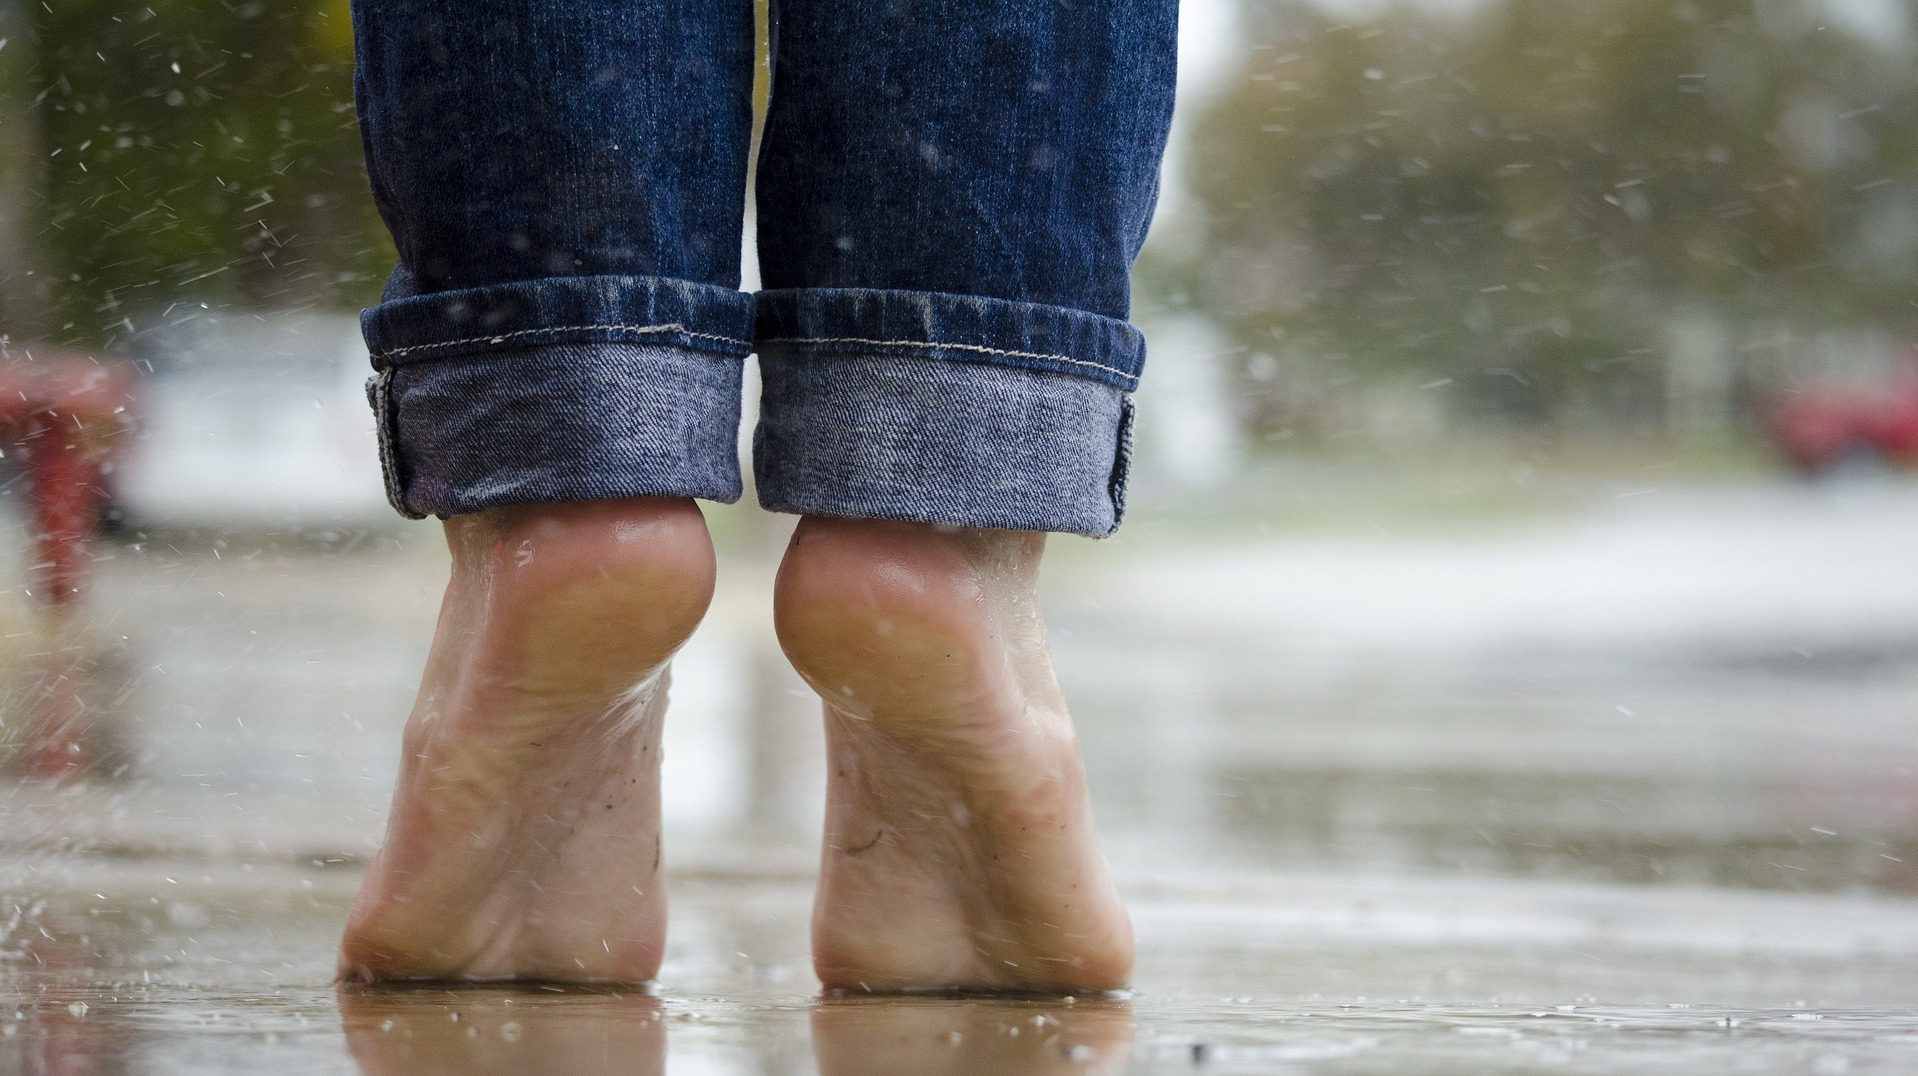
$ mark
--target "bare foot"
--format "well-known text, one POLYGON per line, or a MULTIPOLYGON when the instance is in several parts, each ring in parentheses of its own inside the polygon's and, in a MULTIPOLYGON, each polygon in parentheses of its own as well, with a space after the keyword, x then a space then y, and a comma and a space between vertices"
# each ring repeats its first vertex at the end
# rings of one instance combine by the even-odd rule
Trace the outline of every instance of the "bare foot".
POLYGON ((1124 986, 1132 959, 1131 927, 1095 841, 1075 733, 1052 671, 1033 593, 1043 534, 943 529, 906 522, 802 519, 780 570, 775 599, 775 622, 786 654, 826 702, 829 777, 825 845, 813 926, 815 970, 827 988, 855 990, 1101 990, 1124 986))
POLYGON ((666 902, 659 872, 658 746, 668 660, 695 627, 712 597, 714 554, 699 511, 690 500, 642 499, 509 509, 455 518, 446 524, 453 570, 417 703, 405 729, 402 767, 384 848, 374 862, 350 913, 341 950, 340 975, 349 979, 644 981, 655 976, 663 947, 666 902))

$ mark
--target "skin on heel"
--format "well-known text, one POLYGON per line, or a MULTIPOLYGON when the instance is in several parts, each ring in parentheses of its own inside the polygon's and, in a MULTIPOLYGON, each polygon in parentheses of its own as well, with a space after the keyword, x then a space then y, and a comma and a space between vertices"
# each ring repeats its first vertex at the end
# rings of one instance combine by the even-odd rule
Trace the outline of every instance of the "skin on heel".
POLYGON ((775 621, 785 653, 824 700, 829 763, 827 821, 814 923, 815 969, 828 988, 856 990, 1106 990, 1125 985, 1133 946, 1129 924, 1094 838, 1076 738, 1049 662, 1033 592, 1043 535, 954 530, 885 521, 803 520, 782 565, 775 597, 775 621))
POLYGON ((666 663, 694 628, 712 597, 714 561, 702 518, 692 502, 653 499, 511 509, 448 521, 452 576, 416 706, 404 734, 405 752, 385 844, 353 905, 341 947, 340 977, 355 980, 460 980, 645 981, 656 973, 664 943, 665 903, 659 876, 659 736, 668 690, 666 663))

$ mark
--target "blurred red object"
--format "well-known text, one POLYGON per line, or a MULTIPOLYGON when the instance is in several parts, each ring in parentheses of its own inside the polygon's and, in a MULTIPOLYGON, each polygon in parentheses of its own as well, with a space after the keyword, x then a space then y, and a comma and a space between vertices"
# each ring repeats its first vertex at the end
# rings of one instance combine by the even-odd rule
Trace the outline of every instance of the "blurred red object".
POLYGON ((129 367, 77 353, 20 353, 0 360, 0 445, 24 467, 35 556, 30 591, 42 613, 44 646, 38 680, 30 699, 22 768, 30 776, 54 780, 83 772, 94 760, 85 701, 80 696, 81 671, 87 660, 72 610, 82 590, 115 456, 131 430, 135 379, 129 367))
POLYGON ((1786 457, 1804 474, 1819 475, 1838 467, 1859 463, 1918 468, 1918 366, 1889 385, 1873 390, 1813 386, 1781 397, 1774 411, 1774 437, 1786 457))

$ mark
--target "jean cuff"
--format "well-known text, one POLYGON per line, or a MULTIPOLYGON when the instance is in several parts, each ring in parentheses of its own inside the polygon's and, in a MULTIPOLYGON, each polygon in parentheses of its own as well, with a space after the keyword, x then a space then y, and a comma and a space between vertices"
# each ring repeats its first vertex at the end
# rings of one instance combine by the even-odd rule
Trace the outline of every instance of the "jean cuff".
POLYGON ((367 388, 376 414, 388 498, 402 515, 444 517, 503 506, 640 496, 683 496, 731 502, 741 495, 737 442, 743 356, 750 352, 751 297, 737 291, 675 279, 621 276, 555 278, 395 298, 365 312, 361 323, 377 372, 367 388))
POLYGON ((738 359, 672 347, 602 343, 523 348, 382 369, 369 383, 369 395, 379 421, 379 439, 389 501, 409 518, 449 516, 507 506, 646 496, 695 497, 730 503, 742 494, 737 447, 743 365, 738 359))
POLYGON ((755 342, 763 356, 770 347, 787 354, 854 354, 924 360, 945 360, 1056 373, 1091 380, 1126 393, 1135 392, 1145 359, 1144 336, 1127 322, 1075 309, 976 296, 914 291, 822 288, 765 290, 756 295, 755 342))
POLYGON ((1064 532, 1098 537, 1113 533, 1123 516, 1132 413, 1128 394, 1101 379, 986 362, 929 360, 924 354, 826 353, 768 342, 761 345, 762 409, 754 441, 754 467, 759 500, 769 510, 811 515, 895 519, 999 529, 1064 532))

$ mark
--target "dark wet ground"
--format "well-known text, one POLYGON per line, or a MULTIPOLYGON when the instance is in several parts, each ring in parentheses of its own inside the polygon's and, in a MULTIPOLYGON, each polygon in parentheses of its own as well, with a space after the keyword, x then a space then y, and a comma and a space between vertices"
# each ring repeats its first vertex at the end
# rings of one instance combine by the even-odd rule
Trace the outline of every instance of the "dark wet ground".
MULTIPOLYGON (((289 1072, 1613 1072, 1902 1073, 1918 1070, 1918 719, 1918 488, 1893 484, 1838 498, 1787 490, 1711 491, 1472 532, 1246 540, 1154 532, 1100 548, 1060 548, 1049 600, 1060 666, 1080 719, 1107 844, 1133 905, 1142 947, 1136 994, 1128 1000, 818 999, 803 950, 820 781, 812 703, 779 662, 763 627, 767 560, 742 538, 714 616, 680 664, 667 793, 675 918, 662 991, 334 990, 330 948, 364 860, 376 844, 398 726, 431 624, 439 559, 419 536, 363 539, 348 551, 235 539, 112 548, 90 600, 90 692, 102 718, 101 765, 120 777, 64 794, 26 783, 0 791, 0 1073, 289 1072)), ((6 633, 15 665, 34 645, 23 627, 6 633)))
POLYGON ((808 895, 802 880, 683 878, 675 888, 675 936, 661 994, 577 989, 334 989, 327 951, 356 877, 352 870, 51 860, 37 864, 35 904, 0 976, 0 1072, 712 1072, 716 1073, 1017 1072, 1907 1072, 1918 1048, 1918 1016, 1905 1004, 1918 971, 1918 910, 1869 899, 1789 898, 1555 886, 1384 884, 1355 878, 1219 879, 1213 885, 1134 885, 1142 948, 1140 990, 1130 1000, 817 999, 802 946, 808 895))

